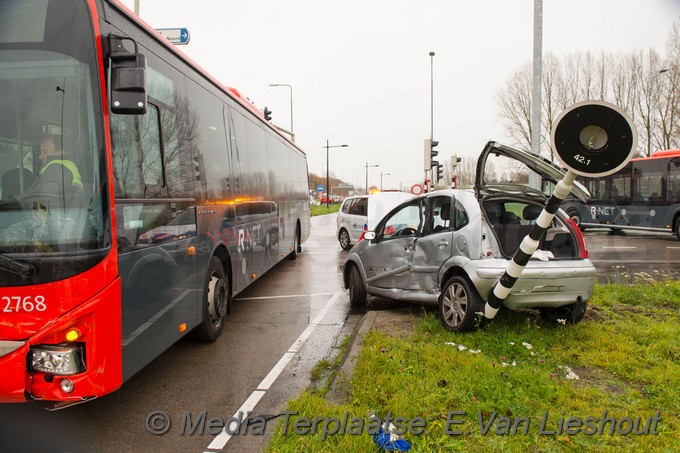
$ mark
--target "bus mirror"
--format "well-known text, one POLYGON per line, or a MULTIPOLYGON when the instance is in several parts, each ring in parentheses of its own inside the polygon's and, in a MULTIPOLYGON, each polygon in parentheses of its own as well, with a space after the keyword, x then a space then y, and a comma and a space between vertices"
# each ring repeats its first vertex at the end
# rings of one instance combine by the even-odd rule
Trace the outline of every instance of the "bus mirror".
POLYGON ((559 115, 554 124, 552 134, 552 145, 563 165, 569 170, 581 176, 599 177, 612 174, 625 166, 633 156, 637 146, 637 136, 635 127, 631 119, 623 110, 616 106, 602 101, 584 101, 575 104, 565 110, 559 115))
POLYGON ((109 52, 111 75, 110 81, 111 85, 111 112, 119 114, 142 114, 146 113, 147 98, 146 93, 146 60, 144 55, 138 52, 136 42, 132 39, 115 35, 109 35, 109 52), (123 41, 131 41, 134 45, 134 52, 128 50, 123 46, 123 41))

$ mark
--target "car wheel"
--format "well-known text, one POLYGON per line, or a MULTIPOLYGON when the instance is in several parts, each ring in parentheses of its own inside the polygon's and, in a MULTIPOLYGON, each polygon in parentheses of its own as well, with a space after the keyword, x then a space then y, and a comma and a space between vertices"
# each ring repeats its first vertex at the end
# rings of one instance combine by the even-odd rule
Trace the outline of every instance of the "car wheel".
POLYGON ((544 307, 539 309, 542 318, 547 321, 556 324, 560 323, 565 324, 575 324, 581 321, 585 315, 587 307, 587 302, 580 300, 581 301, 560 307, 544 307))
POLYGON ((458 332, 463 332, 473 330, 476 326, 476 321, 477 313, 482 311, 481 299, 476 290, 464 276, 454 276, 447 281, 439 298, 439 308, 441 321, 447 330, 458 332))
POLYGON ((367 304, 367 295, 359 269, 357 265, 351 263, 351 267, 349 271, 349 281, 348 283, 350 302, 351 307, 365 307, 367 304))
POLYGON ((347 250, 351 248, 352 247, 349 235, 347 231, 348 230, 342 229, 339 234, 338 240, 343 250, 347 250))
POLYGON ((229 307, 230 298, 228 278, 225 273, 221 262, 218 258, 213 256, 210 261, 206 280, 204 288, 203 305, 203 320, 196 328, 195 333, 195 337, 200 340, 211 342, 215 341, 221 334, 224 328, 225 317, 229 307))

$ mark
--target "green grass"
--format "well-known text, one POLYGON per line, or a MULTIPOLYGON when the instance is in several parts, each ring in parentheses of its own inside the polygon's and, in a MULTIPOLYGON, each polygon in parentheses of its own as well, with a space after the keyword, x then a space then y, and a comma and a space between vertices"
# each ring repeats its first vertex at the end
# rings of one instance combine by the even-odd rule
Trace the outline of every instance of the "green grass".
MULTIPOLYGON (((533 312, 501 311, 489 326, 477 332, 457 334, 446 331, 433 311, 416 321, 416 332, 405 338, 372 329, 366 336, 354 374, 348 383, 349 397, 343 404, 328 403, 322 391, 308 391, 289 403, 288 410, 296 412, 290 419, 291 424, 299 417, 343 418, 345 413, 369 421, 370 413, 382 418, 389 413, 407 419, 421 417, 427 422, 423 434, 404 434, 416 451, 527 451, 542 452, 583 451, 678 451, 680 438, 680 282, 665 281, 634 286, 618 285, 597 285, 585 320, 574 326, 555 326, 545 323, 533 312), (659 411, 660 421, 656 422, 657 435, 609 434, 610 422, 602 434, 557 432, 559 419, 595 417, 595 431, 605 410, 607 417, 641 419, 641 429, 659 411), (461 424, 449 424, 449 431, 468 432, 461 435, 445 434, 447 419, 460 419, 461 424), (480 423, 486 425, 495 413, 496 421, 484 436, 480 423), (548 418, 543 428, 551 433, 541 433, 541 420, 544 415, 548 418), (519 428, 514 435, 511 427, 516 421, 519 428)), ((320 428, 316 434, 295 435, 290 426, 287 434, 283 436, 281 424, 268 449, 275 452, 377 451, 369 435, 338 434, 323 436, 320 428)))
POLYGON ((323 205, 310 205, 310 212, 311 216, 315 216, 328 214, 338 212, 341 204, 332 204, 327 208, 325 204, 323 205))

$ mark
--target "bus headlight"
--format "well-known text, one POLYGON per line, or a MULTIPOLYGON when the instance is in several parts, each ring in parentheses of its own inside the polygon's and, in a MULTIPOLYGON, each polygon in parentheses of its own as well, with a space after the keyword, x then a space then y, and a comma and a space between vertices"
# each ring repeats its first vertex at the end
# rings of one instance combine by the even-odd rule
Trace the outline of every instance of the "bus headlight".
POLYGON ((55 375, 73 375, 85 371, 85 366, 82 346, 75 345, 71 346, 47 345, 37 345, 30 348, 29 355, 30 370, 55 375))

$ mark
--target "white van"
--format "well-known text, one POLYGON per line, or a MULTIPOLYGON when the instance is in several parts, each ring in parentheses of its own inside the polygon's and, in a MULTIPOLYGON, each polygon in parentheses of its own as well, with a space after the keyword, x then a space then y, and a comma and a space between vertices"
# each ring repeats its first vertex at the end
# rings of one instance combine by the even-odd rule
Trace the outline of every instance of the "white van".
POLYGON ((357 243, 364 232, 369 230, 377 224, 390 210, 404 201, 413 197, 414 195, 404 192, 381 192, 369 195, 349 197, 345 199, 337 215, 337 237, 340 244, 343 249, 347 250, 357 243))

